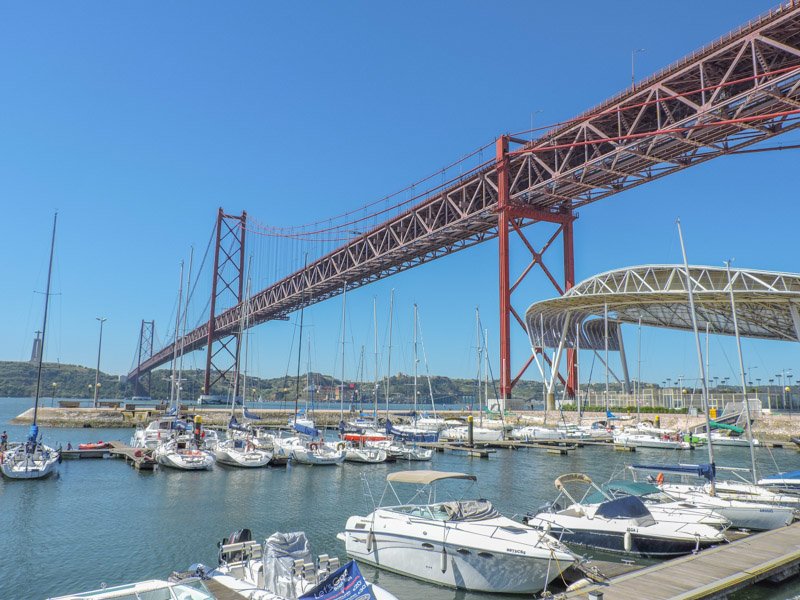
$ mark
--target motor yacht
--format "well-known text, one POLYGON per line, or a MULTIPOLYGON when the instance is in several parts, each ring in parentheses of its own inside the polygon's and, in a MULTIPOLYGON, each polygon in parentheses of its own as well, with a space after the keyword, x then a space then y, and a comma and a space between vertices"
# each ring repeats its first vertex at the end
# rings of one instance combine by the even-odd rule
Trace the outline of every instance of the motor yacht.
POLYGON ((401 574, 448 587, 481 592, 531 594, 541 591, 548 583, 576 561, 577 557, 551 536, 504 517, 486 500, 463 500, 439 502, 435 500, 437 483, 457 481, 476 481, 475 475, 424 470, 394 472, 388 475, 384 499, 388 492, 398 498, 394 484, 425 486, 406 504, 377 508, 367 516, 353 516, 348 519, 345 530, 339 537, 345 544, 347 555, 359 561, 401 574))
POLYGON ((586 503, 586 496, 593 492, 602 492, 587 475, 579 473, 571 473, 557 478, 554 483, 559 494, 547 510, 525 518, 524 522, 565 542, 609 552, 651 558, 672 557, 691 553, 712 545, 723 543, 727 541, 722 532, 711 526, 694 522, 657 521, 642 501, 637 496, 624 496, 593 504, 586 503), (587 487, 582 497, 572 493, 566 487, 571 484, 587 487))

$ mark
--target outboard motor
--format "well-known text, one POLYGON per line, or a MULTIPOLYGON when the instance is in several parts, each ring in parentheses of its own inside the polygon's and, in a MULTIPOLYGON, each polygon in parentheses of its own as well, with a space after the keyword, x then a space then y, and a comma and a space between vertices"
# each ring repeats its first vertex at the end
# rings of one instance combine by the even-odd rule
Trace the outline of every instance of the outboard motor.
POLYGON ((244 551, 240 550, 232 552, 223 552, 222 547, 226 545, 252 541, 253 538, 251 530, 247 528, 243 528, 230 534, 227 538, 222 540, 218 545, 220 549, 219 556, 219 563, 221 564, 235 562, 244 560, 244 551))

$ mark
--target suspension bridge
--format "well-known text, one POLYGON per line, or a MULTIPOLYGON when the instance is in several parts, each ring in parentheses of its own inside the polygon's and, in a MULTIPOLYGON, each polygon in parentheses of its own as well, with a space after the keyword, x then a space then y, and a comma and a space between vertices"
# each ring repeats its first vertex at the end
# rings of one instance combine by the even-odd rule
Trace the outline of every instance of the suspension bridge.
MULTIPOLYGON (((244 213, 235 216, 220 209, 216 222, 212 284, 208 320, 161 348, 154 348, 153 321, 142 321, 136 365, 127 377, 135 380, 173 359, 176 353, 206 349, 204 393, 211 393, 215 384, 228 379, 238 358, 240 324, 245 310, 248 327, 287 317, 291 312, 486 241, 498 239, 498 284, 500 303, 500 397, 509 398, 514 386, 533 361, 533 355, 512 365, 511 326, 526 324, 512 303, 512 294, 527 275, 537 266, 560 295, 574 286, 574 225, 578 208, 721 156, 756 151, 763 147, 748 148, 800 126, 800 5, 793 0, 779 6, 572 119, 541 130, 503 135, 437 173, 404 189, 405 199, 394 194, 331 220, 296 228, 270 228, 257 224, 244 213), (244 294, 246 234, 328 240, 334 247, 309 260, 300 268, 251 295, 244 294), (527 266, 513 278, 509 266, 511 237, 518 237, 530 256, 527 266), (564 278, 557 278, 544 261, 545 254, 561 240, 564 278), (535 247, 523 230, 534 224, 552 233, 542 247, 535 247)), ((574 392, 576 377, 574 349, 569 351, 564 382, 569 396, 574 392)))

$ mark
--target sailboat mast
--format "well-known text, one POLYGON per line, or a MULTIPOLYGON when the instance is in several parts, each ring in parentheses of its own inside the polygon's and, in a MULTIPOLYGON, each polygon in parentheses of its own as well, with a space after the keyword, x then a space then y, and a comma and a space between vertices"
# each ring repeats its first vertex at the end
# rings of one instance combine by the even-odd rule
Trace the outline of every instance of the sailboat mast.
POLYGON ((57 220, 57 211, 54 215, 52 232, 51 237, 51 244, 49 260, 48 275, 45 296, 45 304, 42 328, 41 346, 39 353, 37 369, 37 378, 36 382, 34 410, 32 429, 37 425, 38 405, 40 396, 41 376, 42 373, 45 339, 50 293, 55 240, 57 220))
POLYGON ((341 358, 342 362, 341 369, 341 381, 340 404, 340 421, 343 420, 344 394, 345 392, 345 344, 346 320, 346 281, 343 286, 342 301, 342 324, 341 347, 341 358))
POLYGON ((418 394, 417 389, 418 367, 417 334, 418 326, 417 328, 418 308, 415 302, 413 308, 413 351, 414 355, 413 380, 414 408, 414 419, 417 419, 417 402, 418 394))
MULTIPOLYGON (((250 275, 252 266, 252 254, 248 262, 248 275, 245 296, 245 302, 243 307, 244 317, 244 324, 241 338, 244 337, 244 352, 242 374, 242 414, 244 419, 245 403, 247 392, 247 378, 249 354, 249 330, 250 308, 250 299, 252 288, 252 283, 250 275)), ((255 389, 254 391, 254 400, 255 398, 255 389)))
POLYGON ((640 419, 641 389, 641 317, 638 318, 638 330, 637 353, 637 381, 636 394, 637 416, 637 423, 640 419))
POLYGON ((180 334, 180 329, 183 291, 183 280, 184 262, 183 259, 180 263, 179 290, 175 326, 175 340, 173 346, 173 354, 170 379, 170 408, 173 404, 177 405, 175 402, 175 393, 177 360, 179 347, 178 338, 180 334))
POLYGON ((386 374, 386 418, 389 418, 390 385, 391 371, 391 361, 392 341, 393 319, 394 289, 392 289, 390 293, 389 322, 388 347, 387 376, 386 374))
POLYGON ((183 310, 183 321, 178 366, 177 377, 176 404, 180 405, 182 369, 183 364, 184 348, 185 343, 184 341, 187 327, 188 307, 191 289, 191 283, 193 260, 193 245, 190 249, 189 266, 186 287, 186 297, 183 310))
MULTIPOLYGON (((485 348, 484 356, 485 364, 484 383, 484 399, 487 407, 488 406, 489 392, 489 362, 488 339, 488 329, 484 329, 484 350, 485 348)), ((479 426, 483 427, 483 403, 480 408, 479 426)))
POLYGON ((379 383, 378 345, 377 320, 377 297, 373 296, 373 319, 374 341, 374 391, 374 422, 377 426, 379 383))
POLYGON ((609 350, 608 327, 608 306, 607 302, 604 302, 604 333, 605 355, 605 409, 608 416, 609 409, 609 350))
MULTIPOLYGON (((730 267, 730 261, 725 261, 727 274, 729 293, 733 319, 734 329, 736 339, 744 404, 745 404, 746 428, 747 437, 750 453, 752 474, 754 485, 757 481, 757 477, 755 457, 751 427, 751 418, 746 385, 740 334, 738 324, 737 314, 734 293, 732 283, 730 267)), ((711 444, 710 430, 709 435, 708 443, 711 444)))
MULTIPOLYGON (((300 366, 302 347, 303 324, 304 316, 304 298, 305 284, 301 291, 300 329, 298 345, 298 353, 295 397, 294 418, 294 426, 297 422, 297 418, 299 399, 299 388, 300 366)), ((308 258, 308 254, 306 253, 304 261, 304 274, 306 273, 308 258)))
MULTIPOLYGON (((709 462, 714 473, 714 460, 713 447, 711 436, 710 417, 708 413, 708 391, 703 357, 695 310, 693 287, 689 269, 688 261, 683 238, 680 221, 678 218, 677 225, 684 265, 687 289, 690 307, 690 312, 692 324, 696 345, 696 349, 701 378, 704 405, 703 409, 705 416, 708 438, 708 444, 707 442, 709 462)), ((710 495, 715 495, 715 488, 713 479, 711 480, 710 495)))
POLYGON ((476 320, 476 368, 475 399, 480 407, 480 396, 481 392, 480 388, 481 380, 482 356, 482 341, 480 325, 480 320, 479 309, 477 306, 475 310, 476 320))

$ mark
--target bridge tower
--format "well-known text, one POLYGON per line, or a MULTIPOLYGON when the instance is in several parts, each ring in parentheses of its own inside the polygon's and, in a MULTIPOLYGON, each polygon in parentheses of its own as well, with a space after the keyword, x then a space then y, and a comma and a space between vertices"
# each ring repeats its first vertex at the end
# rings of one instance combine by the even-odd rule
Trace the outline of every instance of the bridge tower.
POLYGON ((150 396, 152 392, 151 383, 152 375, 150 370, 146 373, 147 384, 145 388, 142 382, 141 371, 141 364, 152 356, 154 351, 154 320, 149 321, 141 320, 140 333, 138 342, 137 355, 137 371, 132 383, 133 387, 133 395, 140 396, 150 396))
MULTIPOLYGON (((543 211, 511 198, 510 190, 509 143, 526 145, 531 142, 504 135, 497 139, 496 146, 498 235, 500 314, 500 396, 504 399, 510 399, 513 388, 534 360, 535 354, 531 353, 518 373, 512 377, 511 351, 511 325, 512 317, 522 328, 526 329, 524 318, 515 310, 510 297, 534 267, 539 267, 559 294, 563 294, 575 285, 573 224, 577 216, 568 206, 558 212, 543 211), (510 276, 510 244, 512 233, 519 238, 531 255, 530 261, 512 284, 510 276), (522 231, 524 227, 537 222, 553 223, 559 226, 538 252, 522 231), (560 236, 563 248, 563 283, 559 282, 545 264, 543 256, 560 236)), ((573 398, 577 384, 577 363, 575 350, 571 349, 567 353, 567 377, 565 381, 559 373, 559 378, 566 387, 567 396, 573 398)), ((543 360, 550 361, 543 349, 539 347, 533 351, 542 355, 543 360)))
POLYGON ((243 301, 244 276, 245 237, 247 213, 243 211, 241 215, 228 215, 220 208, 218 212, 209 318, 207 330, 207 346, 203 393, 212 395, 214 386, 221 381, 228 382, 235 372, 239 359, 240 344, 238 327, 229 335, 215 339, 216 333, 215 327, 217 312, 235 306, 243 301))

